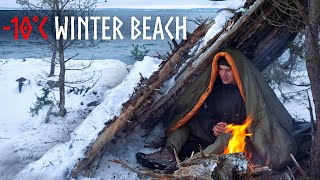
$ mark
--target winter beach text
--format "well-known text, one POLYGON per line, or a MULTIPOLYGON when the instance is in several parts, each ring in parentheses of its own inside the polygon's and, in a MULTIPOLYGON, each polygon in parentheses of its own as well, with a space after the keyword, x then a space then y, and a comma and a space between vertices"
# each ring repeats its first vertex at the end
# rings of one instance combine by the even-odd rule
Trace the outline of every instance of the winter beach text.
MULTIPOLYGON (((61 38, 65 40, 70 39, 87 40, 91 39, 95 40, 99 39, 106 40, 125 39, 121 32, 121 28, 125 22, 116 16, 111 17, 109 16, 95 16, 85 17, 65 16, 61 22, 57 15, 55 18, 55 27, 56 39, 58 40, 61 38), (94 31, 90 31, 91 28, 94 31)), ((140 19, 136 18, 135 16, 131 16, 131 39, 134 40, 141 37, 145 40, 154 40, 159 39, 164 40, 166 35, 171 39, 187 39, 187 25, 185 16, 181 18, 177 17, 170 17, 168 21, 163 22, 159 16, 154 19, 150 16, 144 16, 140 19), (176 31, 174 35, 170 30, 168 26, 175 26, 176 31), (150 26, 152 20, 155 20, 154 27, 150 26)))

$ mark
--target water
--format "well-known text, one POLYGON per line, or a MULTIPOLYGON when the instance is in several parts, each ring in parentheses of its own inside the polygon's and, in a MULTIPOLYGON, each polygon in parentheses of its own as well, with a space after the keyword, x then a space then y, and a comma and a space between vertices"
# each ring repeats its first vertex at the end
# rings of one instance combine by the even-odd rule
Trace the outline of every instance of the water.
MULTIPOLYGON (((148 23, 151 27, 151 31, 148 31, 148 36, 152 36, 156 16, 161 17, 163 28, 171 16, 180 18, 180 25, 184 15, 187 19, 187 31, 192 32, 197 26, 195 23, 188 20, 194 20, 198 18, 204 19, 209 18, 213 18, 216 14, 216 9, 163 9, 157 10, 123 9, 101 9, 95 12, 95 16, 108 16, 112 17, 116 16, 124 23, 121 28, 121 32, 125 39, 120 40, 119 37, 117 40, 101 41, 101 31, 98 30, 98 40, 83 40, 79 41, 69 48, 65 50, 66 58, 72 57, 76 54, 79 54, 73 59, 92 59, 96 60, 111 59, 117 59, 129 64, 131 64, 135 62, 134 56, 130 53, 133 49, 132 44, 139 45, 145 45, 149 51, 148 55, 155 55, 158 51, 161 55, 171 51, 167 41, 171 41, 165 32, 165 39, 161 41, 160 36, 157 36, 157 40, 143 40, 141 36, 135 40, 131 40, 131 16, 134 16, 142 22, 142 16, 151 16, 152 20, 148 21, 148 23)), ((0 23, 1 27, 0 34, 0 59, 7 59, 12 58, 16 59, 29 58, 39 58, 50 57, 51 52, 47 41, 30 36, 29 41, 24 41, 20 35, 18 41, 13 40, 13 31, 3 31, 2 28, 5 25, 10 25, 10 20, 18 11, 0 11, 0 23)), ((173 35, 175 36, 175 21, 173 21, 169 28, 173 35)), ((91 38, 93 34, 90 30, 89 37, 91 38)), ((107 21, 110 23, 113 21, 107 21)), ((141 26, 139 29, 142 30, 141 26)))

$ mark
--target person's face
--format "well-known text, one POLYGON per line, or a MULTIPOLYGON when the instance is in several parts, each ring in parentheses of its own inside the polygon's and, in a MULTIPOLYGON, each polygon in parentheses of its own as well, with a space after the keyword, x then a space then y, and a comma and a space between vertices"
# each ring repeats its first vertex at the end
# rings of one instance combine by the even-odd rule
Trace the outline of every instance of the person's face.
POLYGON ((219 74, 222 80, 223 84, 236 84, 236 83, 231 67, 224 65, 219 65, 219 74))

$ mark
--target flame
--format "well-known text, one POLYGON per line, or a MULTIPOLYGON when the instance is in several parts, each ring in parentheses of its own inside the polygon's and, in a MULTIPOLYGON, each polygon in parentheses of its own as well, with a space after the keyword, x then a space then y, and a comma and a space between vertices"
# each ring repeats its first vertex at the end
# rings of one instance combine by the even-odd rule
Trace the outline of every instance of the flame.
POLYGON ((224 150, 224 154, 236 153, 241 152, 245 152, 245 147, 246 143, 245 140, 246 136, 250 136, 253 134, 247 134, 246 131, 247 127, 251 124, 252 120, 251 118, 247 118, 245 121, 245 123, 241 125, 236 125, 230 124, 225 128, 227 128, 226 132, 232 132, 232 137, 229 141, 227 148, 224 150))

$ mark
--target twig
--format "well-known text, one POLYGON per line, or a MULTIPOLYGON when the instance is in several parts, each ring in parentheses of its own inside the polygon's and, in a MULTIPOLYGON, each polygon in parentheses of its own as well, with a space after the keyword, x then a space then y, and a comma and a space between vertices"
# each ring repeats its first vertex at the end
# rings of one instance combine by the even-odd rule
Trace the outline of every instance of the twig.
POLYGON ((47 165, 43 165, 47 162, 46 160, 43 164, 42 168, 39 170, 43 170, 41 169, 46 168, 50 166, 50 165, 54 166, 54 165, 51 161, 47 161, 50 163, 47 165))
POLYGON ((194 155, 194 151, 192 151, 190 158, 191 159, 192 159, 194 155))
POLYGON ((52 143, 56 143, 57 142, 63 144, 67 146, 67 145, 64 141, 56 139, 50 136, 48 137, 55 141, 51 142, 44 142, 45 144, 52 143))
POLYGON ((304 171, 296 160, 294 156, 291 154, 290 155, 294 163, 302 175, 305 176, 306 175, 305 171, 304 171))
POLYGON ((287 167, 290 173, 291 177, 290 179, 293 178, 291 179, 295 180, 294 176, 292 172, 292 171, 288 165, 287 167))
POLYGON ((65 81, 65 84, 78 84, 87 82, 92 81, 94 77, 96 72, 94 71, 92 76, 85 79, 82 79, 74 81, 65 81))
POLYGON ((206 24, 209 20, 211 18, 201 19, 201 17, 193 19, 188 19, 186 20, 194 23, 198 25, 199 26, 202 24, 206 24))
POLYGON ((201 157, 204 157, 204 155, 201 144, 199 144, 199 148, 201 157))
POLYGON ((295 0, 293 0, 293 1, 297 7, 299 11, 299 12, 307 26, 311 29, 310 27, 311 27, 310 21, 308 17, 308 16, 303 9, 303 7, 299 1, 295 0))
POLYGON ((145 79, 141 73, 140 71, 139 73, 140 77, 140 81, 141 81, 145 79))
POLYGON ((166 42, 170 45, 169 46, 171 51, 175 50, 174 49, 169 41, 166 42))
POLYGON ((308 91, 307 89, 307 94, 309 106, 307 109, 309 110, 311 123, 311 132, 312 142, 314 139, 314 134, 315 132, 314 127, 315 123, 313 115, 313 111, 310 98, 308 91))
POLYGON ((291 180, 291 177, 287 174, 289 173, 285 173, 287 179, 290 180, 291 180))
POLYGON ((174 178, 174 176, 167 174, 159 174, 155 173, 152 171, 142 171, 135 169, 131 167, 127 164, 121 160, 109 160, 110 162, 114 162, 124 166, 125 167, 141 176, 146 176, 156 178, 174 178))
POLYGON ((173 148, 174 154, 177 164, 178 167, 180 165, 180 161, 177 153, 175 148, 173 148))
POLYGON ((178 44, 176 40, 174 39, 171 40, 174 46, 174 49, 178 48, 179 45, 178 44))
POLYGON ((94 62, 94 60, 90 60, 90 61, 87 65, 83 63, 81 63, 81 67, 79 68, 68 68, 64 69, 67 70, 72 71, 70 70, 77 71, 82 71, 88 69, 90 66, 91 68, 91 66, 94 62))
POLYGON ((79 53, 78 53, 73 56, 64 61, 65 63, 69 61, 75 57, 79 55, 79 53))
POLYGON ((9 139, 11 138, 6 138, 0 137, 0 139, 9 139))

